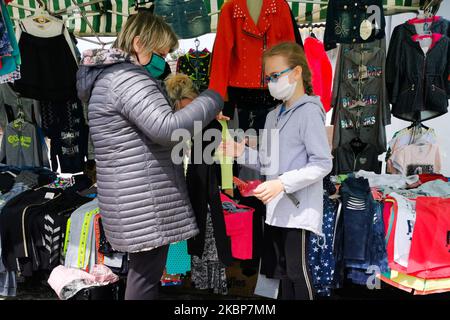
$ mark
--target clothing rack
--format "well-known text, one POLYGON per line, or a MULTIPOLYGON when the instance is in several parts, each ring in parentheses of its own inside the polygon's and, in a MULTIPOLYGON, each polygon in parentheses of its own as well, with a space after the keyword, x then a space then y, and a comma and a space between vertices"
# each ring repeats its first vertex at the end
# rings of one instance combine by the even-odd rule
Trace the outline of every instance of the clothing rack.
POLYGON ((134 8, 136 11, 141 10, 148 10, 153 12, 154 8, 154 0, 145 0, 140 2, 137 0, 135 2, 134 8), (148 8, 144 6, 148 4, 153 4, 148 8))
POLYGON ((302 29, 307 28, 324 28, 326 27, 326 23, 308 23, 304 24, 297 24, 298 28, 302 29))

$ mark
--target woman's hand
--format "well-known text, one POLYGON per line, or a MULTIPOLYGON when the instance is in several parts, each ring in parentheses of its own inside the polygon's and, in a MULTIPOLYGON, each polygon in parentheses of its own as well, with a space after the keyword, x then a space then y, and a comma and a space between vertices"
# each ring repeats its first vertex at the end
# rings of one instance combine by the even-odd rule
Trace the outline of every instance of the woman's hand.
POLYGON ((226 116, 225 117, 221 111, 216 117, 216 120, 220 121, 221 120, 227 121, 231 119, 230 118, 226 116))
POLYGON ((245 147, 245 141, 240 142, 236 142, 232 140, 229 141, 221 142, 218 148, 218 149, 222 155, 226 156, 236 158, 241 156, 243 154, 245 147))
POLYGON ((267 181, 259 185, 254 191, 254 196, 261 200, 265 205, 276 197, 282 192, 284 191, 284 186, 281 180, 277 179, 273 180, 267 181))

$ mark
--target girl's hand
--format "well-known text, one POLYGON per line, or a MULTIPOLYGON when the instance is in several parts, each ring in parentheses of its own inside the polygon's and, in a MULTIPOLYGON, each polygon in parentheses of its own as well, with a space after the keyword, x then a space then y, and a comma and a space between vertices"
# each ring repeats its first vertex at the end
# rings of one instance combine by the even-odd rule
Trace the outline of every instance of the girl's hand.
POLYGON ((219 146, 218 149, 222 155, 226 156, 236 158, 241 156, 243 154, 245 147, 245 141, 240 142, 235 142, 232 140, 224 142, 222 141, 219 146))
POLYGON ((284 191, 284 186, 281 181, 282 180, 277 179, 273 180, 267 181, 259 185, 254 191, 254 195, 265 204, 266 204, 272 200, 282 192, 284 191))
POLYGON ((216 120, 220 121, 221 120, 227 121, 231 119, 230 118, 226 116, 225 117, 221 111, 216 117, 216 120))

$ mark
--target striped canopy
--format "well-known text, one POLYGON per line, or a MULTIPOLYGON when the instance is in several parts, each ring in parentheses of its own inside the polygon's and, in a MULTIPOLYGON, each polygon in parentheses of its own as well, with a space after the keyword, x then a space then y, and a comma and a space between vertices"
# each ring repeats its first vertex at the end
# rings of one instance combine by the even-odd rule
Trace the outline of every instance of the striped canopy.
MULTIPOLYGON (((48 10, 53 13, 59 13, 67 20, 66 24, 69 29, 79 36, 92 36, 95 34, 102 36, 116 36, 126 21, 128 15, 132 14, 134 11, 135 0, 42 0, 46 5, 48 10), (80 8, 85 14, 89 24, 81 16, 74 3, 80 4, 80 8), (88 25, 90 24, 94 30, 88 25)), ((327 1, 321 0, 326 4, 318 4, 312 2, 320 2, 320 0, 305 0, 306 4, 297 2, 289 2, 293 12, 298 19, 299 23, 312 22, 320 22, 325 20, 326 14, 327 1)), ((8 8, 12 17, 17 21, 33 14, 31 11, 26 10, 26 8, 35 8, 39 4, 34 0, 13 0, 12 4, 8 8)), ((386 6, 385 13, 388 15, 406 11, 400 7, 408 7, 414 9, 420 6, 425 0, 382 0, 386 6)), ((211 26, 212 32, 216 30, 218 18, 218 13, 225 0, 203 0, 206 6, 211 15, 211 26)))

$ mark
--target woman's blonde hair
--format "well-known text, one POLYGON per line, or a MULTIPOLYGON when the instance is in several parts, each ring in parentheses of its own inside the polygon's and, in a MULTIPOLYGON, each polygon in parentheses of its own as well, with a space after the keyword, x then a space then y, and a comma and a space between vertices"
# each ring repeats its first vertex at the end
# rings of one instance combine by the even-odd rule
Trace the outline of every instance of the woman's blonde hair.
POLYGON ((194 100, 199 94, 199 93, 196 87, 191 79, 187 75, 183 74, 171 74, 165 81, 166 90, 170 99, 175 106, 176 110, 178 110, 181 108, 180 103, 183 99, 189 99, 194 100))
POLYGON ((168 47, 171 53, 178 48, 178 38, 170 26, 159 16, 157 16, 148 11, 139 11, 137 14, 130 16, 113 46, 130 54, 135 54, 133 43, 135 37, 139 35, 139 41, 143 48, 146 54, 156 51, 166 50, 168 47))
POLYGON ((268 57, 281 56, 285 58, 290 68, 294 68, 297 66, 302 66, 302 71, 303 83, 305 91, 309 96, 313 94, 312 82, 312 77, 310 69, 303 48, 299 44, 292 42, 284 42, 279 44, 272 47, 264 53, 263 58, 264 64, 268 57))

